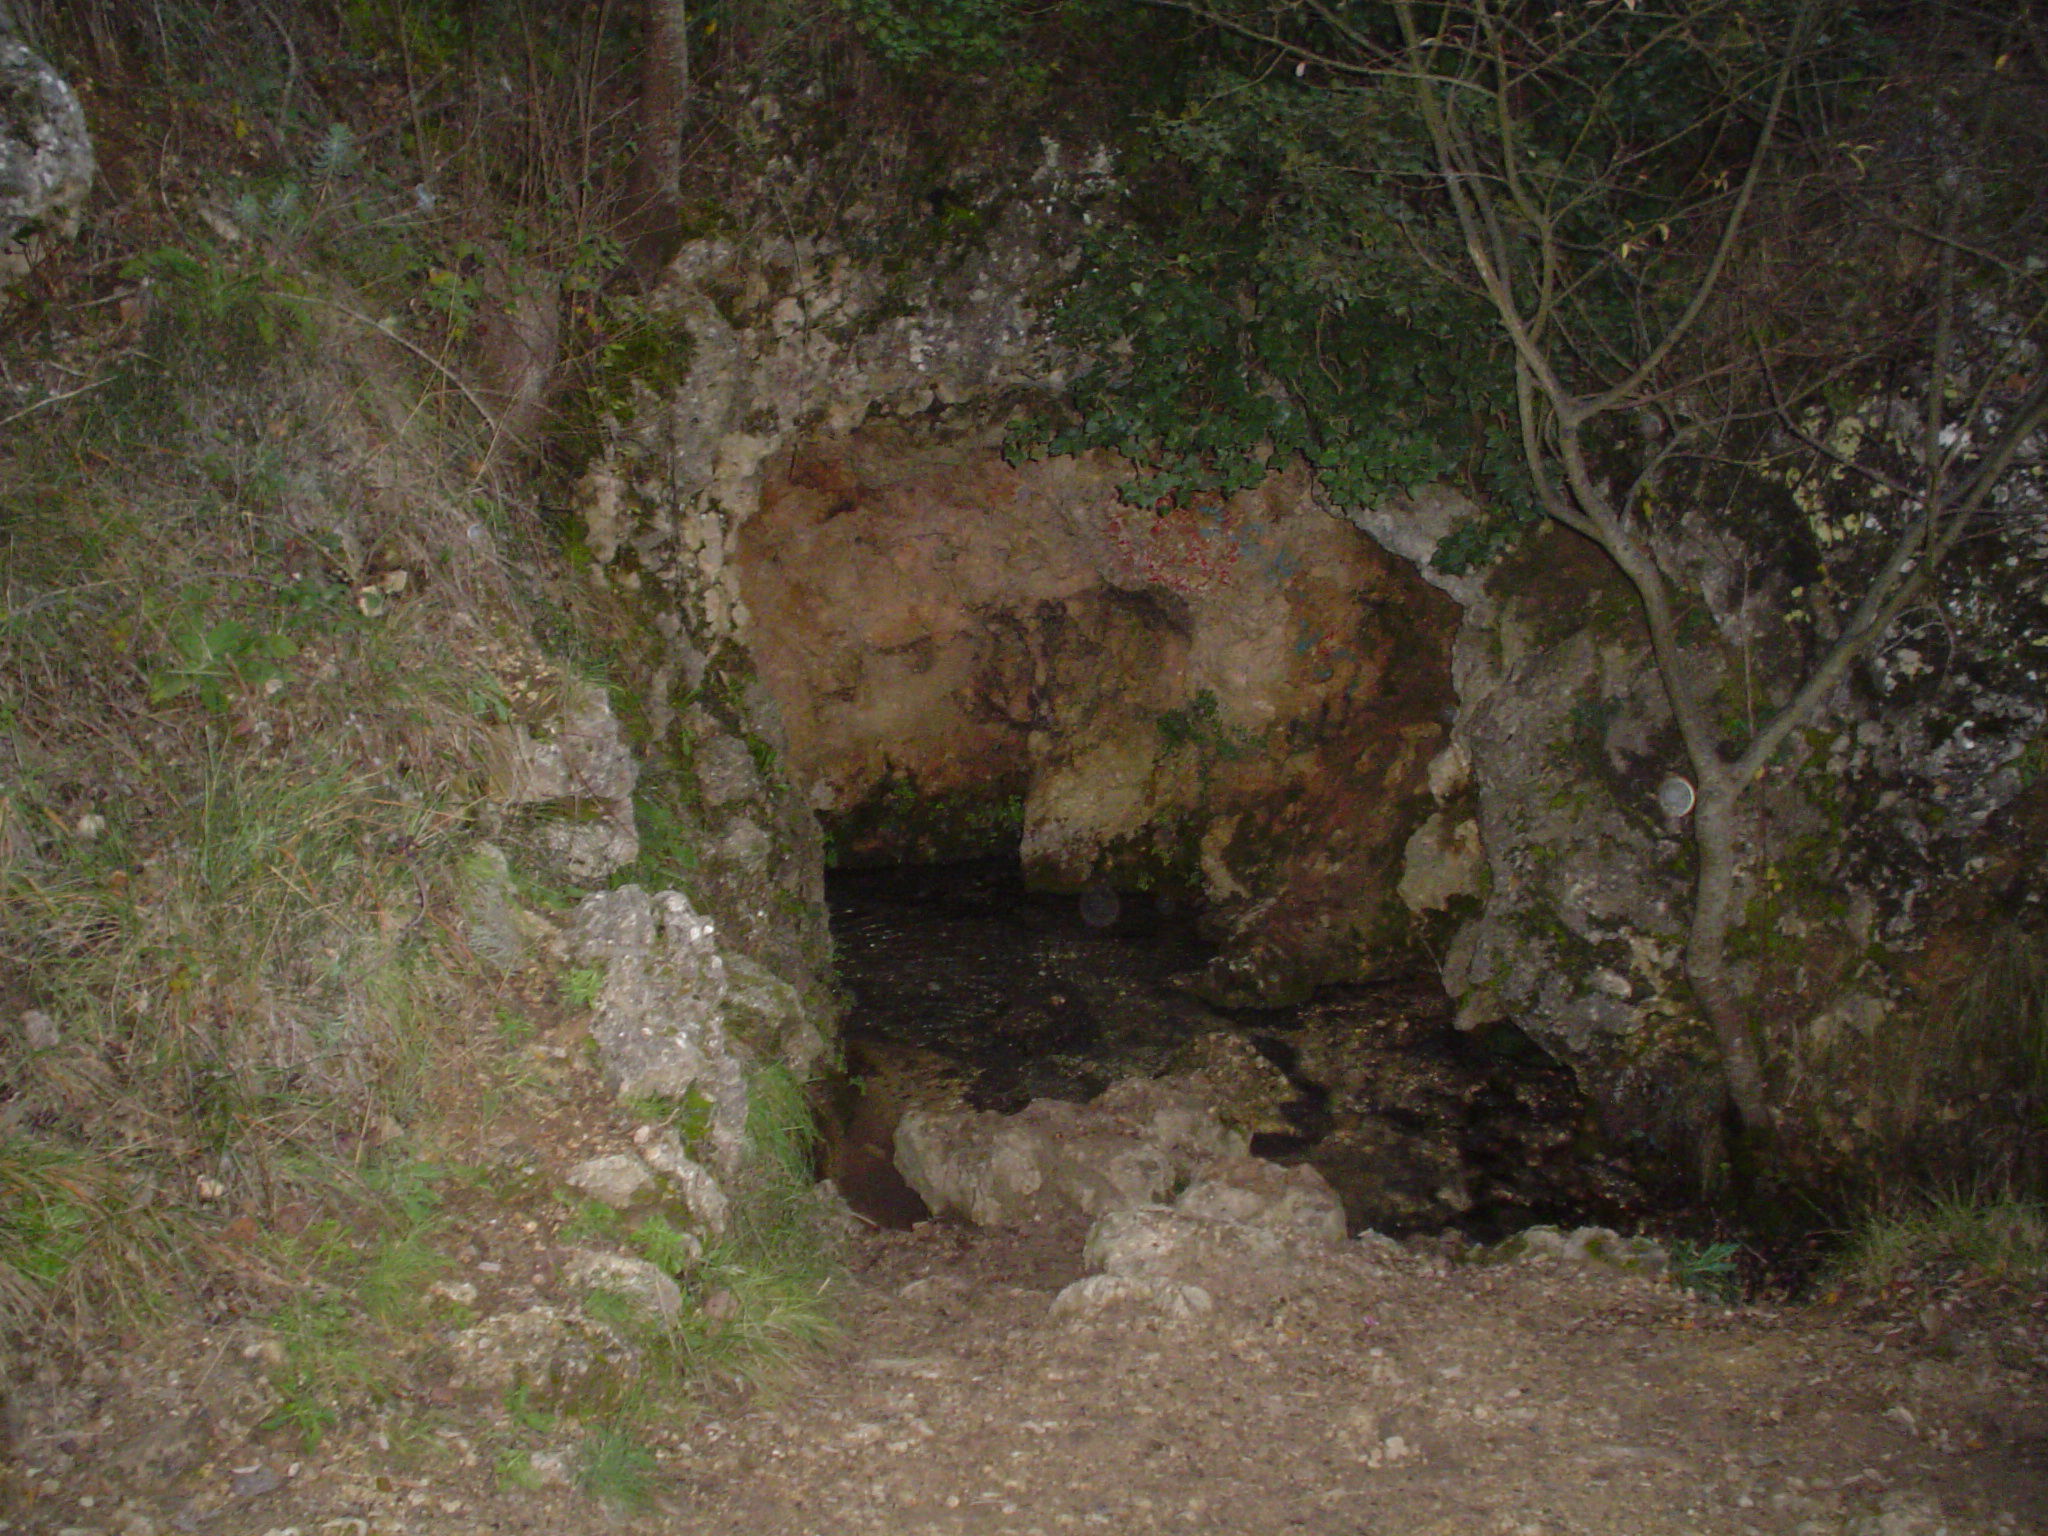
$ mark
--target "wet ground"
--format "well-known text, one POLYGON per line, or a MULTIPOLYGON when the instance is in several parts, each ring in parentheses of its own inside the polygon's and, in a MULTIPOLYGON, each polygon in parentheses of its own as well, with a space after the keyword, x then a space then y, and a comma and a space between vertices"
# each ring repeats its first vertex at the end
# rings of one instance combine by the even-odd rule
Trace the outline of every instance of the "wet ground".
POLYGON ((1352 1226, 1398 1235, 1443 1231, 1485 1242, 1540 1221, 1640 1225, 1647 1201, 1632 1171, 1599 1142, 1590 1108, 1567 1072, 1512 1026, 1460 1035, 1440 989, 1428 978, 1333 990, 1298 1009, 1227 1014, 1202 1004, 1176 983, 1210 957, 1190 914, 1105 890, 1068 898, 1027 892, 1015 865, 996 862, 838 873, 830 891, 840 974, 853 1003, 845 1024, 851 1075, 836 1106, 838 1174, 874 1218, 894 1225, 917 1213, 886 1180, 887 1146, 902 1108, 948 1103, 1012 1112, 1036 1097, 1085 1101, 1124 1076, 1194 1076, 1225 1098, 1261 1156, 1316 1165, 1343 1196, 1352 1226))

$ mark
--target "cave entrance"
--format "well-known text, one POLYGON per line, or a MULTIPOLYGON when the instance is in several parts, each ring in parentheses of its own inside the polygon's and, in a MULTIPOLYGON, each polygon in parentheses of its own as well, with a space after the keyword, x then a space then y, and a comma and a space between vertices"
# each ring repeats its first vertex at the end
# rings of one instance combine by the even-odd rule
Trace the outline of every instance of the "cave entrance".
POLYGON ((830 895, 851 1069, 833 1097, 833 1172, 878 1221, 917 1214, 891 1170, 895 1121, 910 1108, 1012 1112, 1034 1099, 1088 1100, 1122 1077, 1181 1079, 1267 1156, 1313 1162, 1340 1192, 1353 1226, 1398 1233, 1457 1227, 1485 1236, 1547 1218, 1614 1214, 1617 1202, 1579 1150, 1585 1108, 1568 1075, 1509 1027, 1483 1038, 1456 1033, 1427 956, 1408 850, 1427 844, 1433 908, 1481 889, 1478 839, 1423 838, 1426 825, 1470 819, 1470 790, 1448 741, 1455 606, 1321 503, 1305 475, 1289 471, 1235 495, 1131 507, 1121 494, 1130 466, 1100 455, 1010 464, 994 421, 950 429, 881 422, 797 445, 770 474, 733 555, 752 653, 786 727, 789 761, 832 845, 830 895), (1418 977, 1332 989, 1332 978, 1418 977))

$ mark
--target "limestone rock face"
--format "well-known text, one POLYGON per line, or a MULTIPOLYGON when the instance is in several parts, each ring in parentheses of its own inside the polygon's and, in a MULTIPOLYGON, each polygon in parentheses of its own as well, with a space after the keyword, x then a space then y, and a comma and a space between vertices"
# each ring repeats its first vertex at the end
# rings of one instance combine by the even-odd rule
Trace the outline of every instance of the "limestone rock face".
MULTIPOLYGON (((1689 770, 1631 588, 1595 549, 1557 530, 1544 530, 1484 575, 1446 583, 1465 608, 1452 659, 1459 710, 1451 742, 1429 777, 1437 809, 1408 842, 1399 892, 1412 909, 1454 914, 1441 971, 1466 1028, 1508 1018, 1540 1040, 1600 1102, 1609 1127, 1669 1152, 1713 1156, 1721 1090, 1714 1048, 1682 975, 1694 857, 1688 820, 1660 801, 1660 787, 1689 770)), ((2009 511, 1987 536, 1985 550, 1942 571, 1942 611, 1974 616, 1943 635, 1943 666, 1930 666, 1931 641, 1904 619, 1743 798, 1731 952, 1733 981, 1750 1006, 1768 1069, 1792 1116, 1832 1143, 1816 1155, 1854 1152, 1869 1044, 1912 1004, 1894 954, 1916 950, 1970 880, 1999 881, 2008 912, 2042 902, 2037 830, 2028 836, 2024 771, 2048 713, 2040 683, 2040 563, 2048 481, 2032 466, 2014 478, 2009 511)), ((1659 528, 1654 555, 1681 589, 1698 595, 1682 661, 1731 744, 1783 703, 1838 617, 1763 547, 1717 520, 1682 516, 1659 528)), ((1434 549, 1430 526, 1383 527, 1366 518, 1375 537, 1420 562, 1434 549)), ((1853 558, 1835 551, 1846 591, 1860 579, 1853 558)))
MULTIPOLYGON (((1048 888, 1125 887, 1202 896, 1229 959, 1202 983, 1215 1001, 1269 1004, 1368 970, 1408 917, 1394 893, 1404 845, 1424 811, 1421 772, 1444 742, 1452 604, 1317 501, 1304 476, 1289 473, 1225 503, 1140 512, 1116 498, 1125 469, 1104 456, 1008 466, 998 450, 1021 393, 1058 387, 1074 364, 1050 344, 1035 305, 1058 282, 1090 180, 1050 147, 1041 170, 996 203, 973 240, 894 265, 856 257, 841 237, 707 239, 684 246, 650 304, 674 343, 667 368, 607 384, 603 442, 577 493, 596 581, 670 602, 677 676, 695 687, 709 658, 750 650, 788 735, 790 772, 854 857, 927 857, 1021 847, 1033 881, 1048 888)), ((745 894, 767 884, 748 871, 791 840, 792 826, 751 815, 745 763, 724 748, 696 766, 710 812, 732 818, 693 897, 730 929, 758 903, 719 895, 720 870, 745 894)), ((801 986, 796 963, 735 935, 737 945, 801 986)))
POLYGON ((1106 455, 1009 466, 992 431, 948 440, 877 426, 804 445, 767 484, 735 554, 753 649, 789 731, 792 766, 853 857, 942 856, 949 836, 985 842, 1014 827, 1030 879, 1045 888, 1152 887, 1198 894, 1215 914, 1230 960, 1203 981, 1217 1001, 1255 1005, 1320 980, 1360 974, 1386 937, 1405 843, 1426 804, 1426 769, 1445 739, 1450 604, 1317 503, 1303 478, 1289 474, 1204 511, 1138 512, 1116 498, 1124 467, 1106 455), (892 798, 926 812, 889 816, 892 798))
POLYGON ((565 878, 582 885, 596 885, 637 858, 639 846, 632 801, 638 770, 605 690, 553 663, 544 663, 532 696, 534 720, 531 726, 518 720, 494 728, 487 749, 492 800, 503 807, 536 807, 543 816, 535 835, 536 850, 565 878))
POLYGON ((731 1173, 743 1157, 747 1101, 742 1059, 725 1033, 721 1012, 728 983, 712 924, 695 912, 681 892, 665 891, 652 896, 638 886, 627 886, 587 898, 577 910, 574 937, 575 954, 583 962, 602 966, 606 974, 595 1002, 592 1032, 606 1076, 621 1098, 656 1096, 681 1100, 695 1092, 711 1105, 710 1142, 721 1172, 731 1173))
POLYGON ((73 88, 53 68, 18 39, 7 34, 5 19, 0 17, 0 254, 6 253, 30 225, 64 238, 76 230, 79 212, 95 175, 95 161, 84 113, 73 88))

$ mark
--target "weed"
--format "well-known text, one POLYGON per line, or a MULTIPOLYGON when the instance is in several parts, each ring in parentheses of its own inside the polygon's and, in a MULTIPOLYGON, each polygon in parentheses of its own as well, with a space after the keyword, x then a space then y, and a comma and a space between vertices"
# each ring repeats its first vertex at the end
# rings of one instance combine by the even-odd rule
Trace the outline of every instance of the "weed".
POLYGON ((363 1172, 363 1181, 369 1189, 395 1203, 409 1227, 420 1228, 439 1210, 443 1197, 439 1187, 453 1177, 450 1169, 441 1164, 407 1158, 374 1160, 363 1172))
POLYGON ((1168 748, 1191 747, 1213 755, 1222 761, 1233 762, 1256 756, 1266 745, 1266 734, 1230 725, 1222 719, 1220 702, 1214 691, 1206 688, 1198 691, 1185 706, 1161 712, 1155 723, 1161 738, 1168 748))
POLYGON ((424 1311, 429 1283, 447 1269, 449 1260, 429 1245, 426 1231, 417 1231, 378 1245, 359 1282, 358 1294, 368 1315, 384 1323, 399 1324, 418 1317, 424 1311))
POLYGON ((703 1242, 696 1234, 676 1227, 664 1217, 656 1215, 636 1225, 629 1234, 632 1244, 645 1259, 672 1276, 684 1274, 702 1258, 703 1242))
POLYGON ((2048 1273, 2048 1209, 2041 1202, 2012 1195, 1953 1192, 1909 1200, 1865 1217, 1850 1238, 1835 1268, 1844 1281, 1879 1289, 1929 1271, 1968 1270, 1983 1274, 2039 1276, 2048 1273))
POLYGON ((271 1322, 285 1353, 284 1365, 272 1380, 280 1401, 264 1422, 266 1427, 286 1427, 296 1431, 305 1449, 312 1450, 339 1421, 342 1401, 371 1387, 379 1377, 377 1361, 366 1345, 358 1323, 338 1298, 315 1296, 294 1301, 273 1315, 271 1322))
POLYGON ((515 1424, 533 1433, 542 1434, 551 1432, 556 1422, 556 1416, 547 1410, 534 1406, 531 1400, 532 1386, 526 1380, 520 1379, 509 1389, 505 1406, 508 1418, 515 1424))
POLYGON ((615 1242, 622 1240, 625 1231, 624 1218, 620 1212, 603 1202, 591 1199, 581 1199, 573 1203, 571 1215, 561 1228, 561 1239, 566 1242, 587 1242, 592 1241, 615 1242))
POLYGON ((153 1187, 108 1155, 11 1138, 0 1142, 0 1323, 15 1325, 53 1298, 92 1303, 119 1313, 145 1313, 154 1306, 157 1278, 175 1270, 178 1251, 195 1236, 175 1214, 158 1209, 153 1187))
POLYGON ((1943 982, 1942 998, 1919 1017, 1902 1017, 1872 1032, 1869 1048, 1870 1102, 1879 1108, 1880 1166, 1902 1171, 1908 1181, 1931 1174, 1981 1187, 2038 1193, 2048 1186, 2048 933, 2007 922, 1988 932, 1967 968, 1943 982))
POLYGON ((493 1018, 499 1038, 506 1048, 515 1051, 529 1043, 535 1036, 534 1022, 515 1009, 501 1004, 494 1012, 493 1018))
POLYGON ((651 1095, 635 1097, 622 1106, 630 1116, 651 1125, 672 1127, 686 1148, 694 1154, 709 1136, 715 1116, 715 1105, 701 1089, 692 1084, 680 1098, 651 1095))
POLYGON ((545 1480, 539 1470, 534 1466, 530 1451, 514 1448, 501 1452, 494 1464, 495 1477, 501 1489, 538 1493, 545 1485, 545 1480))
POLYGON ((834 1327, 824 1299, 837 1272, 835 1258, 820 1233, 811 1201, 814 1125, 802 1084, 786 1067, 761 1066, 750 1075, 747 1135, 751 1158, 737 1185, 728 1230, 684 1277, 689 1304, 676 1330, 675 1347, 684 1370, 695 1375, 717 1370, 741 1376, 770 1376, 831 1336, 834 1327))
POLYGON ((1730 1302, 1738 1299, 1740 1287, 1735 1261, 1740 1245, 1730 1241, 1719 1241, 1701 1244, 1680 1240, 1670 1246, 1669 1253, 1672 1280, 1681 1288, 1705 1299, 1720 1302, 1730 1302))
POLYGON ((573 1010, 587 1010, 593 1006, 602 992, 606 978, 606 971, 600 967, 581 967, 564 970, 559 979, 559 993, 564 1006, 573 1010))
POLYGON ((607 1427, 592 1434, 582 1445, 577 1485, 588 1496, 628 1510, 644 1509, 652 1500, 655 1463, 651 1452, 622 1430, 607 1427))

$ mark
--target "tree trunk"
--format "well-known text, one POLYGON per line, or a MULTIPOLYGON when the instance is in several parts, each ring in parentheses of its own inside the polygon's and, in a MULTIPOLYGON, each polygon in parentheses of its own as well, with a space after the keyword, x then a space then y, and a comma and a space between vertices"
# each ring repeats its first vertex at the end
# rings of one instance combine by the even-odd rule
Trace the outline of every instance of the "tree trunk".
POLYGON ((1747 1017, 1726 971, 1726 942, 1731 919, 1736 863, 1736 802, 1741 788, 1720 777, 1718 782, 1701 782, 1694 809, 1694 839, 1699 862, 1693 911, 1685 955, 1686 974, 1701 1008, 1714 1029, 1720 1049, 1728 1094, 1746 1131, 1767 1133, 1771 1123, 1762 1076, 1747 1017))
POLYGON ((630 200, 622 232, 626 268, 643 291, 655 284, 681 244, 680 199, 683 124, 691 95, 687 0, 643 0, 639 142, 631 177, 630 200))

